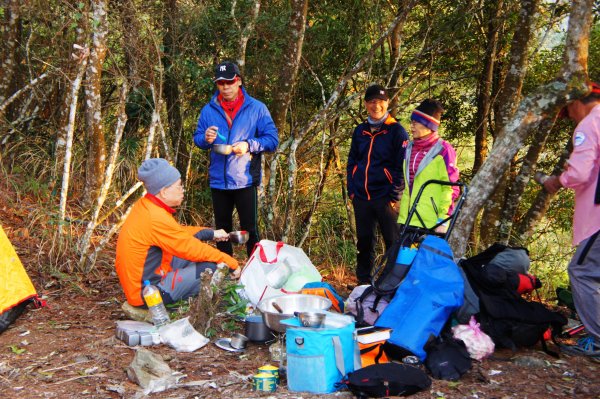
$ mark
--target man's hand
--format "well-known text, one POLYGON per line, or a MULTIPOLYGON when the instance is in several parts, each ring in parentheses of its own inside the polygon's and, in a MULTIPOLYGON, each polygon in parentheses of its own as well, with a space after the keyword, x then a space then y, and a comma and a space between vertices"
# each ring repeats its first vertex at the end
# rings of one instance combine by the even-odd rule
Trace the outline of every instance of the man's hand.
POLYGON ((215 126, 211 126, 207 128, 205 132, 205 140, 208 144, 212 144, 215 140, 217 136, 217 134, 218 128, 215 126))
POLYGON ((244 154, 248 152, 249 150, 249 146, 248 142, 244 141, 240 141, 235 143, 232 145, 232 152, 239 156, 244 154))
POLYGON ((236 268, 238 269, 232 270, 230 268, 230 277, 234 279, 239 279, 241 275, 241 267, 236 268))
POLYGON ((558 176, 553 175, 546 178, 543 182, 544 189, 549 193, 552 194, 556 193, 562 186, 558 176))
POLYGON ((218 242, 223 241, 227 241, 229 238, 229 234, 224 231, 223 229, 218 229, 220 230, 214 230, 213 235, 213 240, 218 242))

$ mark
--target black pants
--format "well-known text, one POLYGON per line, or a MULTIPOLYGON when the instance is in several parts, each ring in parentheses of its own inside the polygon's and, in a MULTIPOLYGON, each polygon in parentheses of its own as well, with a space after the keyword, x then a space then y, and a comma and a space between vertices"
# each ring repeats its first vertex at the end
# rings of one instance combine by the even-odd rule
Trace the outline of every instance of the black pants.
POLYGON ((355 217, 357 236, 357 262, 356 273, 359 283, 367 283, 370 279, 370 275, 373 265, 375 257, 376 233, 376 226, 379 225, 385 244, 386 250, 391 247, 398 234, 398 227, 397 223, 398 213, 392 206, 388 199, 369 200, 365 200, 354 198, 353 203, 355 217))
MULTIPOLYGON (((227 232, 233 231, 233 209, 237 209, 241 230, 245 230, 249 232, 249 239, 246 245, 248 257, 251 253, 254 246, 259 240, 257 221, 257 189, 254 185, 243 189, 229 190, 211 189, 215 223, 215 229, 223 229, 227 232)), ((217 242, 217 248, 223 252, 232 255, 233 253, 232 244, 228 241, 217 242)))

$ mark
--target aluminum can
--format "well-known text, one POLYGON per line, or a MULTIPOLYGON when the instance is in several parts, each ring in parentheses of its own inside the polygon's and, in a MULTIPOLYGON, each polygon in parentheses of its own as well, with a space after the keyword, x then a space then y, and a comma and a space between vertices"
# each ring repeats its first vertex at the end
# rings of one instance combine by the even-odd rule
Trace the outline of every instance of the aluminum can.
POLYGON ((270 392, 274 392, 277 388, 276 379, 274 375, 265 373, 261 373, 253 376, 253 390, 256 391, 270 392))
POLYGON ((279 368, 275 366, 269 365, 264 365, 266 366, 259 367, 258 370, 258 374, 263 374, 263 373, 272 375, 275 377, 276 383, 277 384, 281 383, 280 382, 279 373, 279 368))

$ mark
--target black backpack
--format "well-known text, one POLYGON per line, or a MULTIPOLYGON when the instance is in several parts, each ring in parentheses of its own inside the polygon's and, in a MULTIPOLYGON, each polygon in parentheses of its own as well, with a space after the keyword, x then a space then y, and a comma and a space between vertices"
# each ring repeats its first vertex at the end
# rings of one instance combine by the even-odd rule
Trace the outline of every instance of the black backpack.
POLYGON ((444 332, 438 337, 429 342, 425 347, 427 353, 427 357, 424 364, 427 369, 435 379, 456 381, 464 374, 471 369, 472 364, 472 360, 463 341, 454 338, 450 332, 444 332))
POLYGON ((483 331, 490 336, 496 345, 514 350, 519 347, 530 347, 541 341, 544 350, 551 354, 545 347, 543 335, 550 327, 553 337, 559 335, 563 326, 567 324, 567 319, 559 313, 550 310, 540 303, 524 299, 517 291, 519 280, 518 273, 489 263, 496 255, 508 247, 501 244, 495 244, 474 257, 462 260, 459 264, 465 272, 472 287, 479 299, 480 305, 480 311, 477 317, 483 331))
POLYGON ((362 399, 372 397, 376 398, 392 396, 407 396, 428 388, 431 386, 431 380, 424 371, 416 367, 404 364, 392 363, 386 363, 371 365, 350 373, 340 382, 339 387, 347 387, 357 398, 362 399))

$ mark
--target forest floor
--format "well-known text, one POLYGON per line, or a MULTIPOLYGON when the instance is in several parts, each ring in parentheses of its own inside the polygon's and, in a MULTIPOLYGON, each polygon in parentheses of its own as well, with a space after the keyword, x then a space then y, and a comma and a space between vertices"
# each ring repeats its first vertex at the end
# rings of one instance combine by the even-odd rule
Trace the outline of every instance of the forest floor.
MULTIPOLYGON (((127 319, 120 306, 124 298, 114 271, 110 267, 114 253, 108 248, 96 270, 82 277, 63 274, 48 275, 39 268, 39 258, 43 253, 39 241, 28 232, 26 221, 35 206, 22 203, 16 211, 13 201, 7 201, 7 193, 0 193, 0 222, 11 240, 39 293, 46 298, 48 306, 40 309, 31 308, 0 336, 0 398, 137 398, 145 396, 139 386, 127 379, 126 370, 133 360, 136 350, 115 338, 116 321, 127 319)), ((558 359, 548 356, 539 347, 516 352, 499 350, 490 358, 474 364, 471 370, 456 382, 434 380, 430 389, 412 396, 416 398, 600 398, 600 364, 585 358, 563 355, 558 359)), ((251 378, 259 366, 271 363, 267 345, 250 344, 244 353, 227 352, 214 345, 215 336, 208 345, 192 353, 180 353, 164 345, 145 348, 162 356, 172 369, 183 374, 182 383, 197 382, 197 386, 190 384, 148 396, 159 398, 329 398, 353 398, 349 392, 344 391, 329 395, 317 395, 289 392, 283 383, 273 394, 252 392, 251 378)), ((240 321, 237 328, 243 328, 240 321)), ((558 350, 551 344, 550 349, 558 350)))

